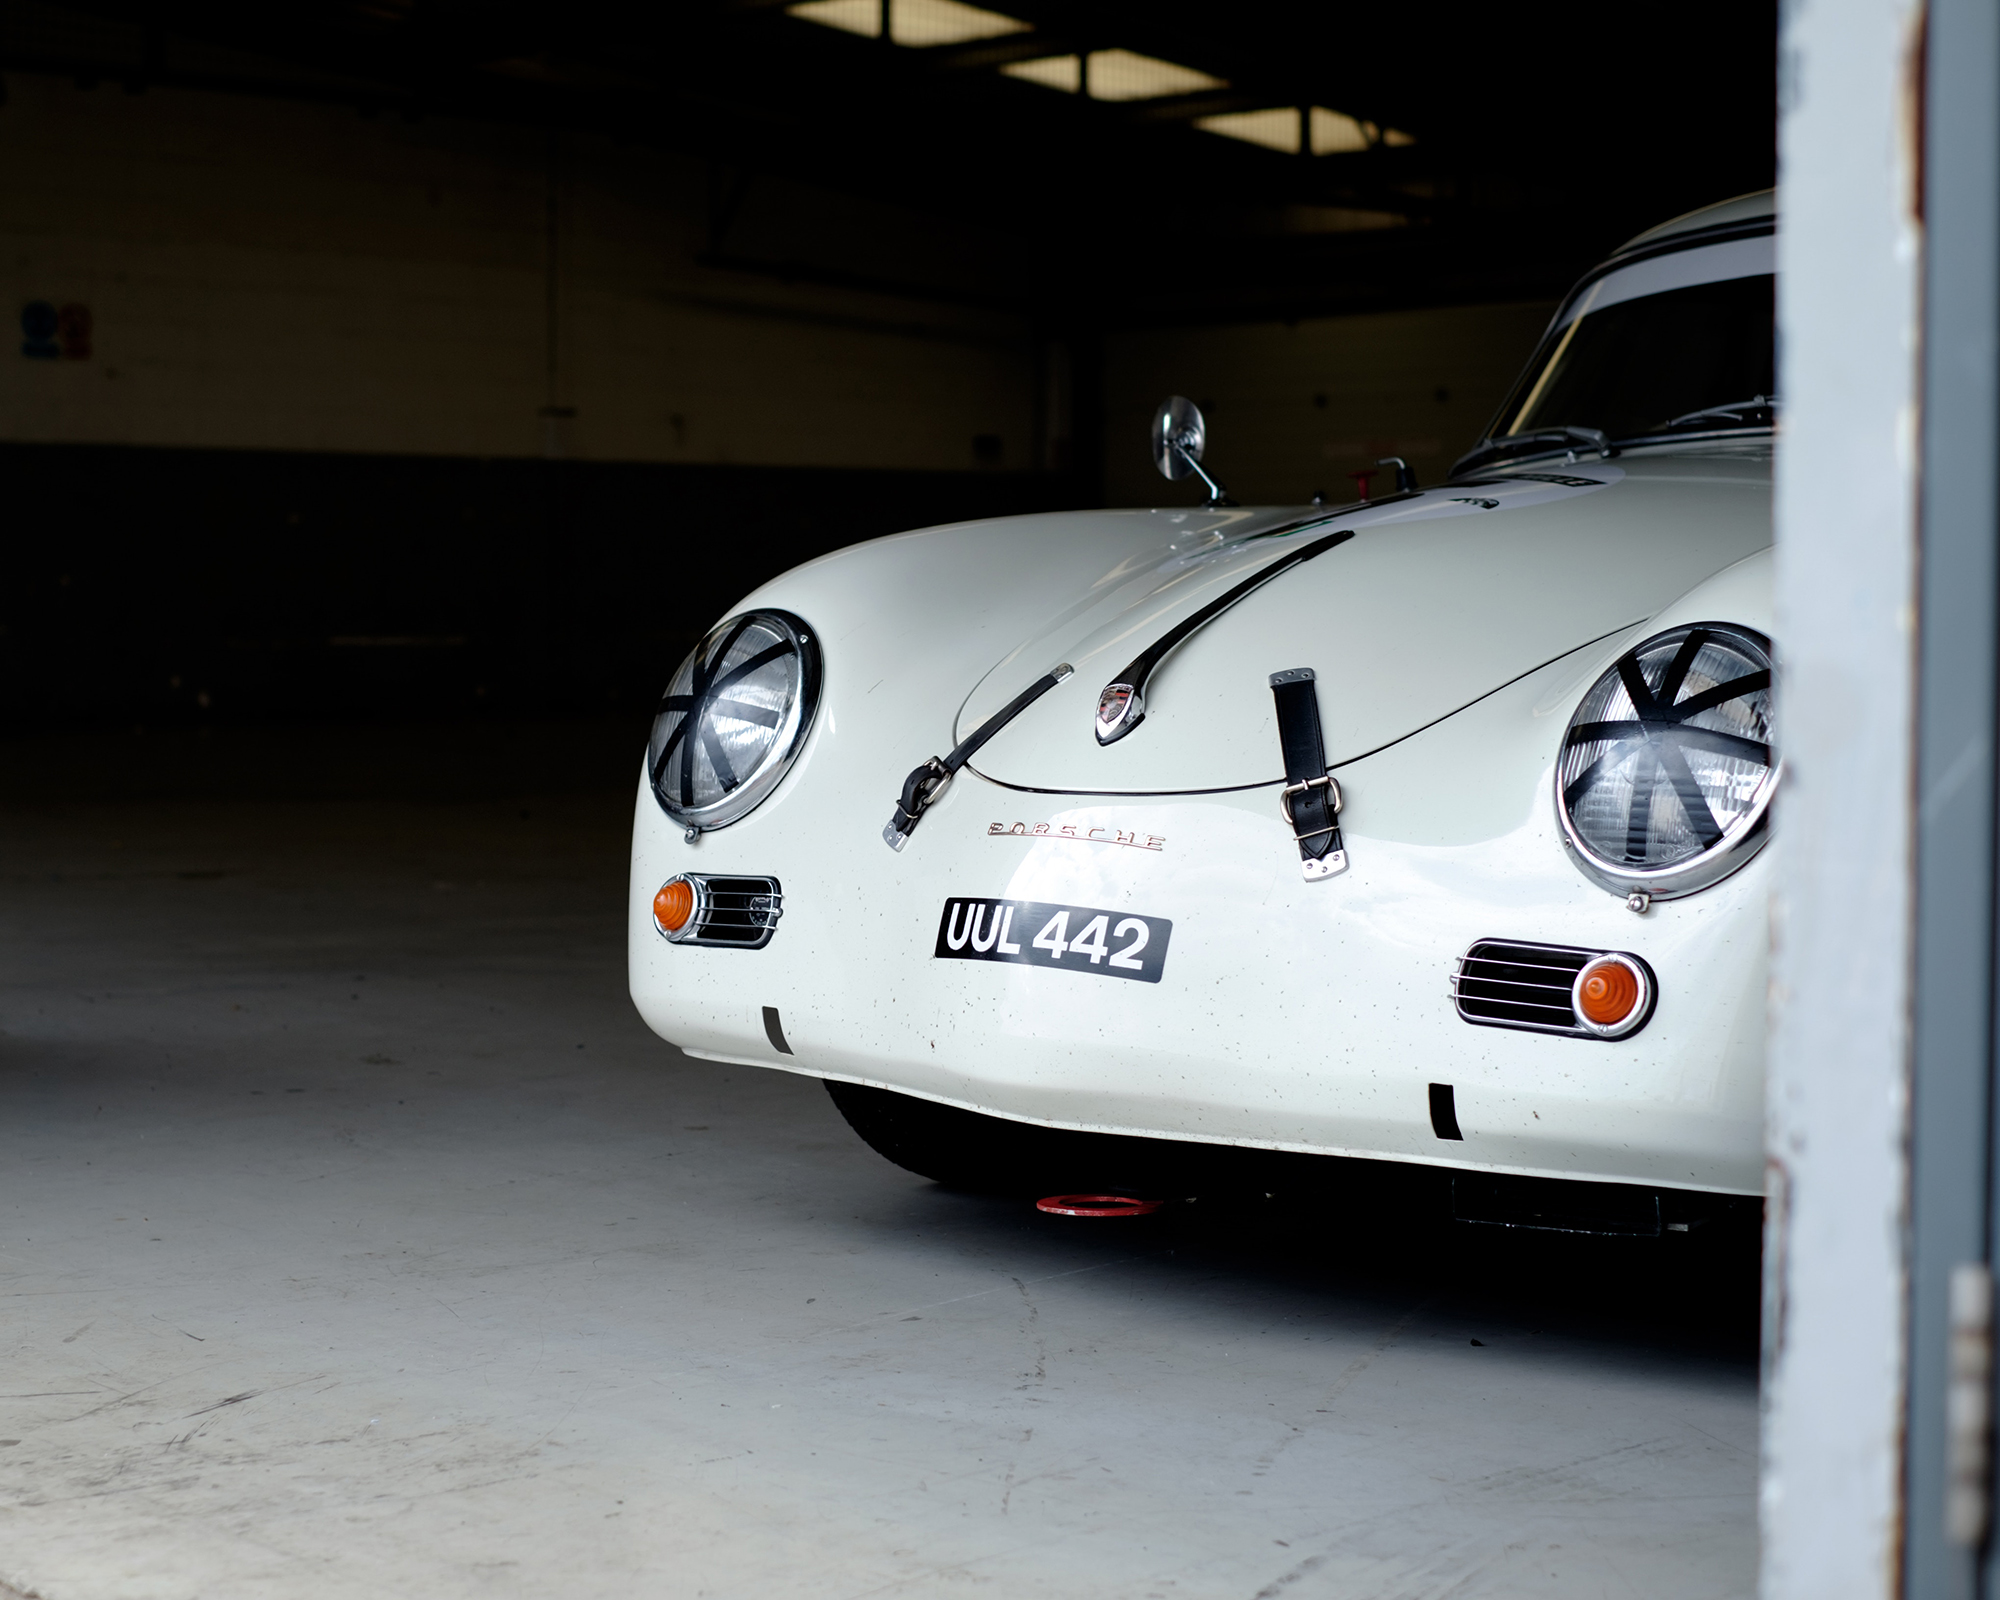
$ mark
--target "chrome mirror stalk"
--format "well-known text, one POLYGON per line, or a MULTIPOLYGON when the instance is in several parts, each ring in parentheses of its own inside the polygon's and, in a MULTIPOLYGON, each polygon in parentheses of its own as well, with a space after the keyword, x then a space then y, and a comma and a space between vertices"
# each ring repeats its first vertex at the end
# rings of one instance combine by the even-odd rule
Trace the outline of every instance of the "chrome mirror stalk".
POLYGON ((1198 406, 1178 394, 1161 403, 1155 413, 1149 434, 1154 466, 1171 482, 1193 475, 1210 491, 1204 506, 1212 508, 1235 506, 1225 487, 1200 465, 1206 441, 1205 421, 1198 406))

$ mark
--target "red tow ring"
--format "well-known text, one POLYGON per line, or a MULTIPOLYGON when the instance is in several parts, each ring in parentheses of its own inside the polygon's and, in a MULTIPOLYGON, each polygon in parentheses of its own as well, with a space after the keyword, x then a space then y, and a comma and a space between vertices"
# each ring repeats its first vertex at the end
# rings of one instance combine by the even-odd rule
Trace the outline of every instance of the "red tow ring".
POLYGON ((1067 1194, 1042 1198, 1036 1202, 1037 1210, 1048 1214, 1074 1217, 1101 1218, 1141 1216, 1157 1211, 1164 1202, 1109 1194, 1067 1194))

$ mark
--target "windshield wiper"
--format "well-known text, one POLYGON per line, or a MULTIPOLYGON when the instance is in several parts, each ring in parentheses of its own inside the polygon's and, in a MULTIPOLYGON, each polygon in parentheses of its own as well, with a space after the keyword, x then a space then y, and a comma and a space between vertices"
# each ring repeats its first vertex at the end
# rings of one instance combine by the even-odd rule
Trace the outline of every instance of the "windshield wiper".
POLYGON ((1775 425, 1778 406, 1778 397, 1759 395, 1752 399, 1713 406, 1682 414, 1655 425, 1651 432, 1659 432, 1717 420, 1733 421, 1744 427, 1759 427, 1775 425))
POLYGON ((1495 458, 1520 454, 1545 453, 1553 449, 1583 447, 1594 451, 1604 460, 1619 452, 1603 430, 1576 425, 1558 425, 1519 434, 1491 437, 1483 441, 1454 463, 1450 475, 1455 478, 1468 469, 1495 458))

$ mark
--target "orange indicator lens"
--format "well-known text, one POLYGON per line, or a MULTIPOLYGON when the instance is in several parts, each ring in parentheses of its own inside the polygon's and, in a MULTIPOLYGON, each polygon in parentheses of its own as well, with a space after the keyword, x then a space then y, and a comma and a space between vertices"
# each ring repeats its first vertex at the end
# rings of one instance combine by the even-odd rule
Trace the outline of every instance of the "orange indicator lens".
POLYGON ((665 883, 655 895, 653 903, 654 915, 661 928, 668 932, 678 932, 687 924, 695 909, 695 893, 692 885, 685 878, 676 878, 665 883))
POLYGON ((1601 959, 1583 969, 1575 990, 1578 1009, 1586 1020, 1601 1027, 1615 1026, 1629 1018, 1640 1002, 1641 991, 1638 977, 1630 967, 1617 960, 1601 959))

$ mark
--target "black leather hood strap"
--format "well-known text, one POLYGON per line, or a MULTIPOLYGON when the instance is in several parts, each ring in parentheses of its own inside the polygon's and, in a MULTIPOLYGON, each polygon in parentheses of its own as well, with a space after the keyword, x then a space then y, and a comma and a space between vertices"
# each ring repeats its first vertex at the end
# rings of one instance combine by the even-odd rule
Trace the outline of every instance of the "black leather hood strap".
POLYGON ((1338 817, 1343 803, 1339 784, 1327 769, 1314 673, 1310 667, 1273 673, 1268 680, 1273 692, 1286 778, 1279 805, 1298 842, 1303 873, 1307 881, 1328 877, 1345 870, 1347 863, 1338 817))
POLYGON ((883 830, 884 841, 894 850, 901 851, 923 816, 955 775, 982 746, 1037 699, 1071 675, 1074 669, 1064 662, 1039 679, 971 733, 943 758, 934 757, 913 770, 906 780, 892 820, 883 830))

